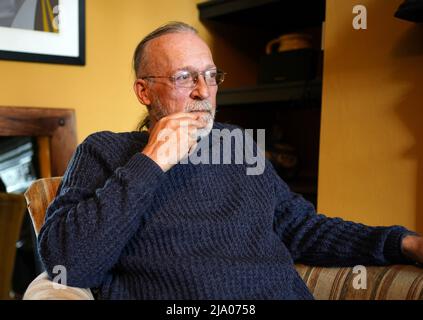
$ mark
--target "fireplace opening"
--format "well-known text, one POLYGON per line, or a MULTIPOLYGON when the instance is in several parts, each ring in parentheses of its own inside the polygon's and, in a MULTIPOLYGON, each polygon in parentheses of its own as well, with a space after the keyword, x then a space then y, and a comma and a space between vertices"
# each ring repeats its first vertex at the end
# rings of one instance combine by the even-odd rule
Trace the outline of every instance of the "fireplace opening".
MULTIPOLYGON (((40 177, 38 149, 37 139, 33 137, 0 137, 0 178, 5 188, 4 192, 23 194, 32 182, 40 177)), ((20 234, 16 242, 16 254, 14 264, 13 275, 9 297, 17 299, 21 298, 30 282, 42 271, 42 266, 38 254, 36 238, 30 217, 27 211, 24 216, 20 230, 20 234)), ((12 216, 10 224, 14 223, 12 216)), ((9 226, 0 226, 6 228, 9 226)))

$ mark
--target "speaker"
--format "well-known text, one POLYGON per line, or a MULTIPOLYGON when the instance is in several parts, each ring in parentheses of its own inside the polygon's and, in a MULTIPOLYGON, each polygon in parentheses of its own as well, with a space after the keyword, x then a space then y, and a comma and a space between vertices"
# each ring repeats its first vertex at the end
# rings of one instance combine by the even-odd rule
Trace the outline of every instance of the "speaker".
POLYGON ((311 80, 315 78, 317 73, 318 65, 319 51, 311 48, 307 48, 303 49, 279 52, 278 52, 262 56, 259 62, 258 84, 274 83, 288 81, 296 81, 311 80))

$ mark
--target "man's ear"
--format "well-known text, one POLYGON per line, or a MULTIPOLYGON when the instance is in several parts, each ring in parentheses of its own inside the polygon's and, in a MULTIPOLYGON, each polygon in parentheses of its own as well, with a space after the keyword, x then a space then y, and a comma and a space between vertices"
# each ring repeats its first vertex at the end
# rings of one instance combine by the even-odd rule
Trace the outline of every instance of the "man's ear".
POLYGON ((137 97, 141 104, 146 105, 150 105, 151 101, 150 102, 148 91, 149 91, 147 83, 147 81, 142 79, 136 79, 133 86, 134 90, 135 93, 137 97))

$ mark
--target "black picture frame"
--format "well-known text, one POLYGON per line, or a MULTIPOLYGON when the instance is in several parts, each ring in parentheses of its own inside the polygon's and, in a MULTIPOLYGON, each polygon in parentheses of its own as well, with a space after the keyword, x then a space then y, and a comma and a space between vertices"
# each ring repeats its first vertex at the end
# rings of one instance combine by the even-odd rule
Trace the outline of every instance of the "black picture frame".
POLYGON ((86 65, 86 50, 85 46, 86 36, 86 20, 85 0, 78 0, 78 27, 79 35, 78 39, 79 43, 79 53, 77 57, 72 57, 66 56, 45 54, 31 53, 26 53, 14 51, 8 51, 0 50, 0 59, 18 61, 33 62, 50 63, 55 64, 78 65, 86 65))

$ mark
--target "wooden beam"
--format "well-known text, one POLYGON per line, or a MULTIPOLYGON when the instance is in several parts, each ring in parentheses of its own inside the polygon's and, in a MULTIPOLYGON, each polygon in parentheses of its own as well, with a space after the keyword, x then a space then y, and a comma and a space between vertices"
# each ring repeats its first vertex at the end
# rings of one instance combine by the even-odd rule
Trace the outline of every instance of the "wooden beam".
POLYGON ((37 137, 44 136, 48 136, 50 140, 51 176, 62 176, 64 173, 77 145, 75 113, 73 109, 40 108, 24 107, 3 107, 0 107, 0 136, 32 136, 37 137))

